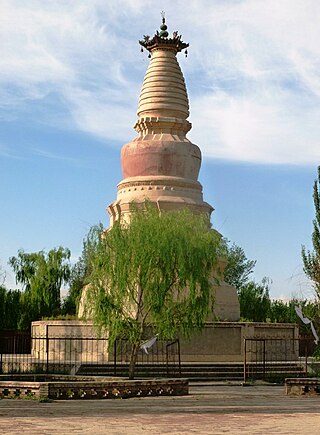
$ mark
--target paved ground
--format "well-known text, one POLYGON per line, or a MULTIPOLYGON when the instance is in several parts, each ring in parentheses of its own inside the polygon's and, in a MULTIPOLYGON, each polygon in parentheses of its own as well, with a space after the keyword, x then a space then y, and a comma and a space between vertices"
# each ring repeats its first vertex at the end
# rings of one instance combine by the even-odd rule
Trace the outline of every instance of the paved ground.
POLYGON ((135 435, 152 434, 231 434, 238 435, 247 434, 307 435, 320 434, 320 397, 289 397, 284 394, 284 387, 274 386, 257 386, 249 387, 222 385, 208 385, 204 386, 190 386, 190 396, 180 397, 170 397, 138 398, 123 400, 85 401, 57 401, 50 403, 41 403, 30 400, 6 399, 0 401, 0 434, 88 434, 109 434, 113 435, 131 434, 135 435))

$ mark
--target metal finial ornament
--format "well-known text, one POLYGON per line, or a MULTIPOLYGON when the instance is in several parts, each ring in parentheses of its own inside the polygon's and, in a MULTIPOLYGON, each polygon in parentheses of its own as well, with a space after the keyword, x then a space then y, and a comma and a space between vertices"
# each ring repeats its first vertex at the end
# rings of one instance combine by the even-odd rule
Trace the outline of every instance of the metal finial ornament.
POLYGON ((167 38, 169 35, 167 31, 167 25, 165 23, 165 12, 163 11, 161 12, 162 20, 162 25, 160 26, 161 32, 160 30, 159 36, 163 38, 167 38))
MULTIPOLYGON (((151 53, 153 49, 157 49, 160 47, 167 50, 171 50, 176 53, 180 52, 188 47, 189 45, 188 43, 184 43, 181 39, 181 34, 180 36, 177 30, 173 32, 172 36, 170 36, 167 30, 167 26, 165 20, 165 13, 163 10, 161 13, 162 19, 162 23, 160 27, 160 31, 156 30, 155 34, 152 38, 148 35, 144 35, 143 39, 139 40, 139 44, 144 48, 151 53)), ((187 51, 185 51, 185 55, 187 56, 187 51)), ((152 56, 148 56, 149 58, 152 56)))

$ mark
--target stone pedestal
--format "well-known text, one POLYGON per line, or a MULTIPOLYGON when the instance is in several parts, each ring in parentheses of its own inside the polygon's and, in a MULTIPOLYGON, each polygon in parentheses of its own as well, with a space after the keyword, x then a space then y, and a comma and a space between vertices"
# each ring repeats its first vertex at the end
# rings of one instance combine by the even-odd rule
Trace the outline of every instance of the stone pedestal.
MULTIPOLYGON (((201 332, 193 334, 190 339, 180 338, 181 363, 202 362, 206 363, 217 362, 244 362, 244 339, 287 339, 291 340, 299 338, 299 327, 295 324, 281 324, 245 322, 207 322, 204 328, 201 332)), ((32 353, 35 358, 46 359, 47 355, 51 361, 62 364, 72 359, 73 363, 78 360, 84 362, 104 362, 113 361, 113 349, 108 349, 108 343, 106 339, 102 340, 98 338, 91 322, 56 320, 58 321, 41 321, 32 323, 32 336, 42 338, 41 344, 38 348, 33 344, 32 353), (46 336, 49 340, 49 354, 46 353, 46 336), (84 344, 84 338, 88 339, 86 348, 84 344), (68 346, 67 350, 60 346, 68 346)), ((281 352, 281 346, 278 351, 281 352)))

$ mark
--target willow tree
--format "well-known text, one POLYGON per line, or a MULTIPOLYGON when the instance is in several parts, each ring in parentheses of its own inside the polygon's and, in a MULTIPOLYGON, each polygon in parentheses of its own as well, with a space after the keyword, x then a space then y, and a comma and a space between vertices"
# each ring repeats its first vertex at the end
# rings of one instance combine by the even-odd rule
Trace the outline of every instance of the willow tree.
POLYGON ((219 257, 223 249, 222 242, 217 233, 210 229, 209 223, 206 218, 184 210, 159 214, 151 205, 146 204, 144 210, 133 210, 130 224, 117 221, 107 233, 103 232, 101 227, 93 228, 88 236, 89 258, 91 274, 88 278, 89 286, 87 307, 96 327, 108 333, 110 344, 119 338, 126 338, 131 344, 131 352, 129 370, 129 378, 133 379, 138 352, 147 329, 165 339, 170 339, 178 335, 189 336, 193 330, 202 328, 213 303, 211 287, 212 273, 217 266, 219 257))
POLYGON ((313 282, 314 286, 318 299, 320 299, 320 165, 318 168, 318 178, 315 180, 313 188, 313 199, 315 210, 315 218, 313 221, 313 226, 312 239, 313 251, 306 250, 306 248, 302 246, 302 257, 304 266, 304 270, 306 274, 313 282))
POLYGON ((38 320, 44 317, 53 316, 59 314, 61 302, 60 297, 60 290, 63 283, 68 281, 70 274, 70 266, 69 262, 70 256, 70 250, 60 247, 59 248, 50 250, 47 254, 43 251, 31 253, 27 253, 22 250, 18 250, 18 256, 9 258, 9 263, 12 267, 16 276, 16 282, 22 285, 23 289, 22 300, 24 310, 21 327, 28 327, 31 320, 38 320))

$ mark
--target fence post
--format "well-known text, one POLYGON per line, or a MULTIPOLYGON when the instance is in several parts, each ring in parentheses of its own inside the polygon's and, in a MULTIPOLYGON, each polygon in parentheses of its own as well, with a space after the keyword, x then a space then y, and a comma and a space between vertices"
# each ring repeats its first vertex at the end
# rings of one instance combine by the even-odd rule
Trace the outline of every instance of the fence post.
POLYGON ((114 355, 114 376, 116 376, 117 368, 117 361, 116 363, 117 355, 117 340, 115 340, 114 343, 113 348, 114 346, 114 353, 113 351, 114 355))
POLYGON ((308 343, 306 339, 305 341, 305 372, 306 376, 308 372, 308 343))
MULTIPOLYGON (((169 366, 169 362, 170 364, 169 357, 169 348, 172 348, 170 347, 175 346, 174 350, 175 349, 177 349, 178 355, 178 374, 180 378, 181 376, 181 360, 180 347, 180 343, 179 339, 176 339, 176 340, 165 345, 166 353, 166 368, 167 376, 169 376, 169 371, 170 373, 169 366)), ((175 353, 174 355, 174 360, 173 365, 174 369, 172 377, 173 376, 177 376, 176 373, 176 362, 175 353)), ((163 348, 162 346, 162 350, 163 352, 163 348)))
POLYGON ((178 338, 177 342, 178 346, 178 357, 179 371, 179 375, 181 378, 181 360, 180 345, 180 341, 178 338))
POLYGON ((166 345, 166 372, 168 378, 169 376, 169 358, 168 349, 168 345, 166 345))
POLYGON ((49 371, 49 344, 48 329, 48 325, 46 325, 46 371, 47 375, 49 371))
POLYGON ((265 380, 266 374, 266 341, 264 338, 263 343, 263 374, 265 380))
POLYGON ((246 344, 247 345, 246 339, 244 339, 244 383, 246 383, 246 366, 247 364, 246 357, 247 351, 246 353, 247 348, 246 344))

